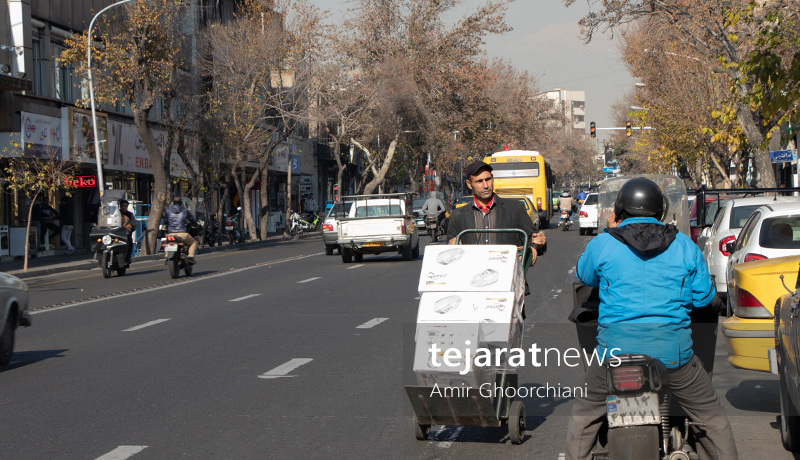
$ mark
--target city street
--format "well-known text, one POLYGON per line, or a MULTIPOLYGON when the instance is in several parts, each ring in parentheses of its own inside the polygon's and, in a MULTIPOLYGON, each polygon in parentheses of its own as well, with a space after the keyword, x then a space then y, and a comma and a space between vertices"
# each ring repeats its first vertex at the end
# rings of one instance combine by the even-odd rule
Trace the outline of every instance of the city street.
MULTIPOLYGON (((365 257, 361 263, 343 264, 339 255, 325 256, 320 236, 263 248, 234 250, 198 256, 193 277, 172 281, 162 261, 140 261, 123 277, 103 278, 98 269, 26 279, 31 291, 32 327, 17 330, 17 345, 12 364, 0 369, 0 417, 3 421, 1 459, 176 459, 337 458, 556 459, 564 450, 565 434, 573 399, 526 397, 527 435, 522 445, 511 445, 505 428, 433 427, 427 442, 414 439, 412 413, 403 386, 415 382, 410 363, 422 258, 404 263, 396 253, 365 257)), ((527 274, 532 294, 526 298, 525 349, 532 344, 563 349, 578 346, 574 325, 566 320, 571 309, 575 262, 590 239, 573 230, 547 229, 548 251, 527 274)), ((719 335, 714 383, 730 417, 741 459, 800 459, 782 449, 778 427, 778 379, 770 374, 733 369, 726 361, 725 343, 719 335)), ((520 385, 583 386, 583 368, 551 367, 524 367, 520 374, 520 385)), ((422 253, 431 239, 422 236, 422 253)))

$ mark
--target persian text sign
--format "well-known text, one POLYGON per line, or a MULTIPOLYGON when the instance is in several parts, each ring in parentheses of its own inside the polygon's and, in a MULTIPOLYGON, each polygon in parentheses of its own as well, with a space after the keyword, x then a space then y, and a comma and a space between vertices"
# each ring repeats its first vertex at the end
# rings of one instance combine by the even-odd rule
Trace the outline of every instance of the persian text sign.
POLYGON ((770 152, 770 156, 772 164, 773 163, 788 162, 797 160, 797 155, 796 150, 781 150, 779 151, 774 151, 770 152))
POLYGON ((62 152, 62 134, 61 119, 27 112, 21 112, 22 118, 21 144, 25 147, 23 147, 24 156, 43 158, 55 158, 60 159, 62 152))

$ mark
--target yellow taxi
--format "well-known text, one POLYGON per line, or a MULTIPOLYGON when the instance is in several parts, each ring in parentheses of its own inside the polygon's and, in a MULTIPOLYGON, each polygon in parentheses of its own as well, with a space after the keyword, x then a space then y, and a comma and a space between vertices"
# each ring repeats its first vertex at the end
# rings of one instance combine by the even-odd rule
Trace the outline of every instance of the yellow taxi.
POLYGON ((468 204, 472 203, 474 199, 472 195, 467 195, 469 196, 463 196, 458 199, 455 204, 455 208, 459 208, 468 204))
POLYGON ((538 232, 540 228, 539 212, 535 210, 532 202, 527 196, 523 195, 501 194, 498 193, 497 195, 504 199, 512 201, 518 201, 522 202, 525 207, 527 213, 531 219, 534 225, 535 231, 538 232))
POLYGON ((740 368, 770 372, 768 350, 775 346, 774 307, 782 295, 786 293, 780 278, 782 274, 787 283, 793 283, 797 276, 800 256, 790 256, 763 260, 734 265, 732 278, 733 288, 729 287, 729 312, 734 314, 723 322, 722 330, 728 350, 728 362, 734 366, 740 368))

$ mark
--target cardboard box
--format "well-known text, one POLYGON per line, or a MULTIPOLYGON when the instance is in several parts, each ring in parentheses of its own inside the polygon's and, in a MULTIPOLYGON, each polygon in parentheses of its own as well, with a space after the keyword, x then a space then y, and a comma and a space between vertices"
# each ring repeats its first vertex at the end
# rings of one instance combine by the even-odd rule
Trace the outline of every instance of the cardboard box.
POLYGON ((418 331, 416 340, 419 340, 419 324, 475 323, 483 325, 482 332, 484 341, 502 347, 520 346, 521 340, 522 323, 521 316, 523 297, 519 297, 513 292, 426 292, 421 295, 418 311, 417 324, 418 331))
POLYGON ((418 289, 419 293, 430 292, 478 292, 482 291, 503 292, 511 291, 524 293, 524 275, 516 253, 516 247, 511 245, 469 245, 449 246, 426 246, 418 289))
POLYGON ((431 386, 435 385, 452 387, 467 386, 478 388, 483 384, 492 382, 495 374, 494 367, 479 367, 474 365, 474 356, 478 348, 487 348, 481 332, 481 326, 477 322, 464 323, 440 324, 427 323, 419 324, 416 344, 413 370, 416 374, 419 384, 423 386, 431 386), (452 348, 458 349, 461 353, 461 359, 450 359, 454 366, 448 366, 444 360, 445 351, 452 348), (434 366, 434 358, 431 353, 431 344, 436 344, 439 352, 435 359, 439 366, 434 366), (466 366, 466 357, 468 351, 471 361, 467 374, 461 375, 466 366))

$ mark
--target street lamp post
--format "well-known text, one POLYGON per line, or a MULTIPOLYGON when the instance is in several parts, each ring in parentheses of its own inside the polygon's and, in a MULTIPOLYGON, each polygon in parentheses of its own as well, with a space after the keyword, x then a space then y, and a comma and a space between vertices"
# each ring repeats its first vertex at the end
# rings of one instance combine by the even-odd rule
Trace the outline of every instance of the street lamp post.
POLYGON ((100 195, 103 196, 104 186, 104 182, 102 168, 102 160, 100 152, 100 143, 98 136, 96 113, 93 90, 93 83, 91 63, 92 35, 91 31, 96 20, 101 14, 113 7, 126 3, 130 3, 135 4, 135 0, 123 0, 110 5, 99 11, 92 19, 89 26, 87 34, 87 68, 92 118, 93 127, 94 143, 98 177, 98 184, 100 195))

